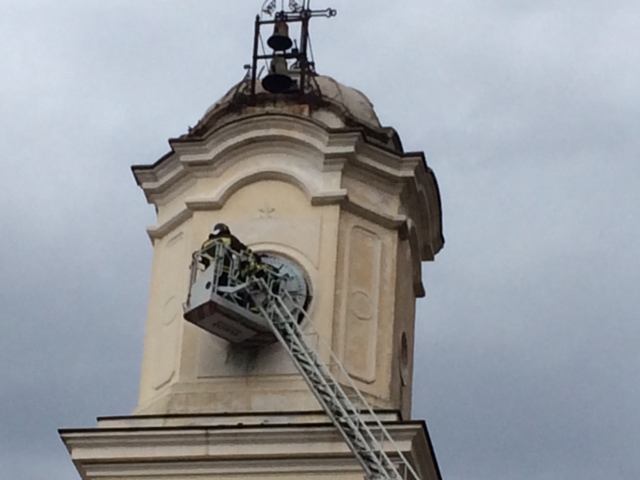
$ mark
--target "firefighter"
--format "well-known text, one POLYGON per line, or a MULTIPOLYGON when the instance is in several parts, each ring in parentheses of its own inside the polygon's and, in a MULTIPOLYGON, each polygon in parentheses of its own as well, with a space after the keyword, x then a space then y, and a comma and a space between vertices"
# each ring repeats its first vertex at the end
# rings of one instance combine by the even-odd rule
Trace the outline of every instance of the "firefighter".
POLYGON ((240 274, 243 279, 245 279, 252 275, 255 275, 261 267, 262 263, 261 258, 261 254, 255 253, 248 247, 241 261, 241 269, 240 274))
POLYGON ((228 245, 234 250, 238 252, 242 252, 247 250, 247 247, 236 236, 231 233, 229 228, 226 224, 222 223, 217 223, 213 228, 206 243, 210 240, 219 240, 223 243, 228 245))
POLYGON ((223 263, 222 270, 219 281, 219 285, 224 286, 228 285, 228 276, 230 272, 234 257, 234 253, 242 257, 248 249, 236 236, 231 233, 229 227, 222 223, 218 223, 213 228, 207 239, 202 245, 200 252, 200 260, 204 267, 208 268, 212 260, 216 258, 216 254, 220 254, 217 250, 218 245, 225 245, 233 251, 224 251, 223 263))
MULTIPOLYGON (((250 249, 247 249, 245 258, 241 265, 241 273, 242 281, 246 281, 251 277, 260 278, 264 278, 266 265, 262 260, 262 254, 254 252, 250 249)), ((259 309, 249 294, 245 299, 245 307, 251 312, 255 314, 259 313, 259 309)))

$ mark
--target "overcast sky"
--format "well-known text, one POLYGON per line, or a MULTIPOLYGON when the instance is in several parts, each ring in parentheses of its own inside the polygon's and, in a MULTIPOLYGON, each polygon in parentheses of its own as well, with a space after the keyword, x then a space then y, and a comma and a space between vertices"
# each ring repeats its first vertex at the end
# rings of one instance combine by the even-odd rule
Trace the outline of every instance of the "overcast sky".
MULTIPOLYGON (((428 296, 419 303, 414 417, 427 420, 444 480, 640 479, 640 272, 640 4, 635 0, 442 1, 406 0, 402 2, 315 0, 315 7, 337 7, 338 17, 313 21, 312 39, 318 70, 368 94, 383 124, 397 128, 407 150, 424 150, 441 186, 446 244, 434 263, 423 266, 428 296)), ((136 404, 151 256, 145 229, 155 218, 128 169, 131 164, 152 163, 169 150, 166 140, 186 132, 223 93, 241 78, 250 59, 254 18, 262 1, 146 0, 0 0, 0 478, 28 480, 79 478, 57 434, 57 428, 94 426, 96 416, 129 414, 136 404)))

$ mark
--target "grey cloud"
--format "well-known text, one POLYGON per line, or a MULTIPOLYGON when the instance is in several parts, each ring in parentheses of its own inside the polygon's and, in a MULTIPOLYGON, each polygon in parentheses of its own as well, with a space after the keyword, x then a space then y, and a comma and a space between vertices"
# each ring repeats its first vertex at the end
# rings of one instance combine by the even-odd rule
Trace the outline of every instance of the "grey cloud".
MULTIPOLYGON (((424 267, 428 297, 419 304, 414 414, 427 419, 445 479, 637 479, 640 473, 637 406, 640 402, 637 292, 640 287, 639 109, 638 96, 640 9, 634 2, 492 2, 391 3, 379 0, 335 5, 340 16, 313 24, 313 45, 319 70, 367 93, 384 123, 397 128, 408 150, 424 150, 441 184, 447 245, 434 263, 424 267)), ((0 145, 2 149, 0 184, 0 330, 0 467, 13 478, 78 478, 56 434, 56 428, 93 425, 95 415, 128 414, 135 404, 152 252, 143 228, 155 220, 129 173, 129 164, 153 162, 168 150, 167 139, 184 133, 216 99, 241 78, 251 50, 252 20, 260 5, 157 1, 92 3, 68 0, 51 4, 34 0, 5 5, 0 20, 0 145)))

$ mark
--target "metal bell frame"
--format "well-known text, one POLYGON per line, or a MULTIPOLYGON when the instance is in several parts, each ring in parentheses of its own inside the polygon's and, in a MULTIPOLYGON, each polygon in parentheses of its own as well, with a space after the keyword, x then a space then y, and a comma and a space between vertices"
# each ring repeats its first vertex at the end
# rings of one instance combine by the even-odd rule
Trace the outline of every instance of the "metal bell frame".
POLYGON ((252 65, 250 71, 250 94, 251 102, 255 102, 256 94, 256 85, 258 74, 258 64, 259 60, 273 61, 277 56, 286 60, 294 60, 299 69, 298 73, 300 78, 298 89, 293 88, 285 93, 305 94, 308 77, 313 73, 313 65, 308 59, 309 37, 309 20, 314 17, 323 17, 330 18, 336 16, 337 11, 329 8, 322 10, 310 10, 310 2, 306 1, 303 6, 296 5, 291 11, 282 10, 275 13, 274 19, 261 19, 260 15, 256 16, 255 24, 252 65), (301 23, 299 47, 284 51, 279 50, 269 54, 259 54, 259 42, 262 26, 274 26, 274 33, 277 32, 276 25, 284 23, 288 25, 294 23, 301 23))

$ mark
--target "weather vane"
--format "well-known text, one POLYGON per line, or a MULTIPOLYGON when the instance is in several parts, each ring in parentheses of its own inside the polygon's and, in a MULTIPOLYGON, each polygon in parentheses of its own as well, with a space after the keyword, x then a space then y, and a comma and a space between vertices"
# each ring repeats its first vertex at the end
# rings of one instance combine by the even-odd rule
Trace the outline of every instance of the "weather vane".
POLYGON ((304 8, 298 4, 295 0, 290 0, 289 2, 289 6, 290 10, 295 12, 299 12, 304 8))
MULTIPOLYGON (((312 0, 303 0, 301 5, 297 0, 289 0, 288 6, 291 13, 300 13, 304 11, 311 11, 310 4, 312 0)), ((266 0, 263 4, 262 9, 262 13, 272 16, 277 9, 277 0, 266 0)), ((329 14, 326 16, 335 16, 337 12, 332 9, 326 9, 328 10, 314 12, 312 13, 316 13, 329 14)), ((281 0, 281 11, 284 12, 284 0, 281 0)))
POLYGON ((277 4, 276 0, 268 0, 263 4, 262 11, 262 12, 267 14, 271 16, 276 9, 277 8, 277 4))

